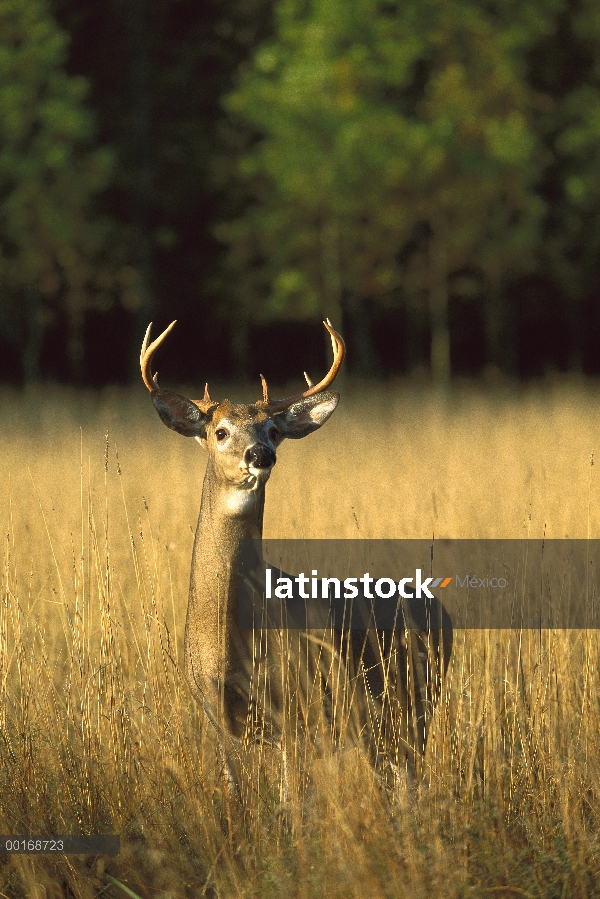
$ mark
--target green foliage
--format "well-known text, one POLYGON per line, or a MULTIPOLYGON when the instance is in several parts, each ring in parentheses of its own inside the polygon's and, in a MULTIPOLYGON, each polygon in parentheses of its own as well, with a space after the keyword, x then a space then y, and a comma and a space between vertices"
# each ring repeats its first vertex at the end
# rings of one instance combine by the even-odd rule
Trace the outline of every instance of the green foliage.
MULTIPOLYGON (((93 136, 92 117, 83 105, 88 89, 84 78, 68 76, 64 70, 67 39, 52 20, 45 0, 0 0, 0 283, 2 307, 0 326, 5 333, 18 337, 23 328, 30 332, 49 318, 53 298, 61 297, 71 318, 81 319, 81 312, 89 302, 94 262, 102 250, 106 235, 105 226, 91 215, 91 199, 106 186, 112 167, 111 154, 105 149, 89 149, 93 136)), ((71 345, 72 354, 77 357, 77 343, 71 345)))
POLYGON ((600 20, 597 5, 593 0, 580 0, 569 23, 570 39, 588 65, 587 77, 577 79, 570 88, 551 99, 540 118, 539 126, 552 154, 553 175, 558 196, 548 228, 546 254, 551 269, 565 294, 572 300, 593 292, 597 287, 600 251, 600 20))
MULTIPOLYGON (((230 267, 249 267, 255 278, 240 280, 237 301, 266 317, 314 315, 316 304, 328 309, 328 296, 347 292, 377 297, 409 282, 397 256, 423 222, 441 243, 447 272, 476 264, 496 285, 504 273, 531 265, 544 207, 534 189, 540 174, 540 141, 532 126, 533 95, 525 79, 524 51, 553 28, 553 17, 560 4, 499 2, 485 6, 472 0, 384 3, 367 0, 350 4, 337 0, 284 0, 279 4, 276 39, 259 47, 252 62, 241 75, 239 88, 226 99, 227 110, 257 132, 260 138, 239 160, 238 177, 253 200, 239 220, 221 225, 217 235, 230 246, 230 267)), ((413 291, 423 292, 431 282, 431 262, 414 266, 413 291)))
POLYGON ((163 0, 155 5, 136 0, 27 0, 0 2, 0 336, 20 347, 26 370, 34 376, 43 332, 52 316, 68 314, 70 357, 75 370, 82 356, 81 330, 85 308, 119 300, 139 332, 151 315, 187 315, 222 329, 231 350, 214 355, 225 374, 234 355, 241 375, 248 360, 249 323, 330 315, 349 332, 351 364, 377 356, 367 342, 358 348, 355 337, 384 322, 383 307, 404 307, 388 319, 407 322, 410 347, 401 364, 420 362, 424 335, 435 330, 441 368, 449 365, 449 333, 468 339, 448 296, 481 303, 486 342, 481 361, 502 364, 528 315, 512 286, 522 272, 536 272, 558 300, 570 336, 569 365, 593 357, 583 324, 597 284, 600 253, 600 98, 599 23, 596 0, 297 0, 163 0), (100 130, 98 140, 89 107, 94 104, 100 130), (114 145, 116 165, 99 143, 114 145), (230 321, 218 323, 217 303, 230 321), (221 247, 225 265, 215 278, 221 247), (100 204, 112 222, 96 213, 100 204), (367 313, 365 300, 380 308, 367 313))

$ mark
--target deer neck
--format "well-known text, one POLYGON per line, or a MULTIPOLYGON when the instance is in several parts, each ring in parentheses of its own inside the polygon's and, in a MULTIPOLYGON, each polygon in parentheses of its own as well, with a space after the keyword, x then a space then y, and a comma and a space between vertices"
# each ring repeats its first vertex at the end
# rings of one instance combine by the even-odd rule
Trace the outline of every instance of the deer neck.
POLYGON ((227 554, 234 539, 257 538, 262 537, 264 508, 265 484, 260 482, 252 489, 233 485, 220 476, 215 468, 213 461, 209 458, 204 479, 200 511, 196 535, 202 535, 203 541, 208 541, 208 546, 222 544, 227 554))
POLYGON ((195 682, 203 689, 200 682, 226 675, 232 656, 231 646, 238 636, 238 566, 240 541, 244 539, 258 539, 262 538, 265 490, 265 483, 259 484, 251 490, 233 486, 221 479, 209 458, 204 481, 200 511, 193 552, 186 634, 186 654, 188 666, 193 665, 195 682))

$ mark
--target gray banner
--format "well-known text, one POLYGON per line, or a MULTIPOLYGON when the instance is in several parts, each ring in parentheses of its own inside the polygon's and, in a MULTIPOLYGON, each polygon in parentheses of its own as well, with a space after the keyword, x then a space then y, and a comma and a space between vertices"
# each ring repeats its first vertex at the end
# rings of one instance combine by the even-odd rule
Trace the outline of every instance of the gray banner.
POLYGON ((16 835, 12 836, 0 835, 0 855, 17 854, 42 854, 57 855, 61 854, 108 855, 118 855, 120 851, 120 835, 96 834, 94 835, 16 835))
POLYGON ((240 551, 240 590, 239 623, 242 628, 265 627, 312 629, 414 626, 468 628, 595 628, 600 626, 600 541, 590 540, 271 540, 243 542, 240 551))

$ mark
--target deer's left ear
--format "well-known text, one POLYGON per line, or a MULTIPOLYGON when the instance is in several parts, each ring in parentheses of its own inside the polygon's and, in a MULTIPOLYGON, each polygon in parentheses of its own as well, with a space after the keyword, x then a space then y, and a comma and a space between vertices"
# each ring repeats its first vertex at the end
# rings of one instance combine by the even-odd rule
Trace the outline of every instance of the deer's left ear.
POLYGON ((288 409, 276 414, 274 418, 282 437, 292 439, 300 439, 315 431, 323 425, 335 410, 339 401, 340 394, 332 392, 323 392, 300 400, 292 404, 288 409))

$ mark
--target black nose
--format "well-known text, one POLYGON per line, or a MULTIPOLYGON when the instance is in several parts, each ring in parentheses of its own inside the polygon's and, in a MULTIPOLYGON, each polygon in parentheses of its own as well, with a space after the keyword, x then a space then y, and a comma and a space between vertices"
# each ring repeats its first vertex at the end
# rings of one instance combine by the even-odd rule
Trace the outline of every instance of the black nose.
POLYGON ((256 468, 270 468, 275 464, 276 460, 275 454, 268 446, 259 443, 250 447, 245 451, 244 458, 247 465, 256 468))

